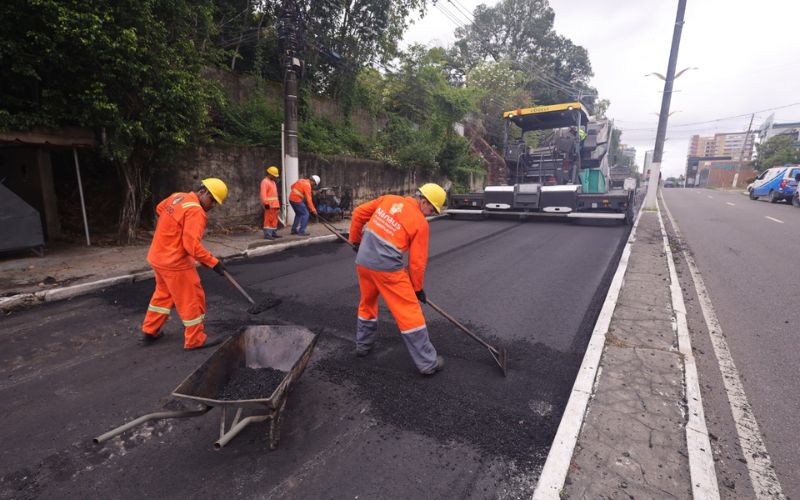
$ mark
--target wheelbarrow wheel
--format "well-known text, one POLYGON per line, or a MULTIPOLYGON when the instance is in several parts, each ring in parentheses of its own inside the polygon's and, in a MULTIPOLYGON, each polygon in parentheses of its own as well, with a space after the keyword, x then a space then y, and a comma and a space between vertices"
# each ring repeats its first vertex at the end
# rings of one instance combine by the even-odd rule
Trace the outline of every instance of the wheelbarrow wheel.
POLYGON ((269 433, 269 444, 270 450, 275 450, 278 446, 280 438, 280 428, 282 421, 284 408, 285 410, 286 400, 284 400, 276 411, 274 417, 270 420, 269 433))

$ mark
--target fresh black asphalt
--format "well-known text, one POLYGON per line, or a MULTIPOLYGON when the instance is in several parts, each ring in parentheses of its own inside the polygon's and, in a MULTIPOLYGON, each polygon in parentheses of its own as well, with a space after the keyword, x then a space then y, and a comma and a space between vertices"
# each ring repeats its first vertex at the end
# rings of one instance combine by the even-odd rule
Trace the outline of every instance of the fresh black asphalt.
POLYGON ((437 220, 431 224, 430 258, 426 280, 427 297, 490 341, 509 348, 509 375, 504 378, 486 349, 462 334, 429 308, 424 308, 434 345, 447 362, 444 371, 429 379, 417 374, 387 310, 381 306, 378 344, 368 358, 355 358, 353 340, 358 292, 351 249, 340 243, 319 244, 260 258, 229 263, 229 270, 255 297, 280 296, 284 303, 255 317, 246 313, 248 305, 228 283, 208 270, 200 271, 208 298, 207 329, 212 335, 230 335, 246 324, 300 324, 321 335, 311 363, 290 394, 279 449, 269 452, 265 424, 254 424, 219 452, 211 448, 219 433, 218 409, 198 418, 150 423, 97 447, 91 438, 149 411, 181 406, 170 398, 171 391, 211 353, 182 351, 181 325, 173 313, 164 339, 147 348, 137 342, 138 330, 154 283, 147 281, 17 312, 0 319, 0 382, 2 441, 0 452, 0 498, 36 498, 251 497, 267 498, 529 498, 553 438, 627 232, 626 227, 541 222, 437 220))

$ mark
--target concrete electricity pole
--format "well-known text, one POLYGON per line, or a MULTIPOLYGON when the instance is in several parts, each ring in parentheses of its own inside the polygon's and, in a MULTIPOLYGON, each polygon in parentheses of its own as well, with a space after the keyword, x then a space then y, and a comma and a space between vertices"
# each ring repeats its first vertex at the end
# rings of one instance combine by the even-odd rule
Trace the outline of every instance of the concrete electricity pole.
POLYGON ((657 130, 657 133, 651 169, 644 204, 644 209, 657 209, 657 192, 659 187, 660 169, 662 158, 674 79, 682 29, 684 22, 684 14, 687 0, 679 0, 669 60, 657 130))
MULTIPOLYGON (((303 26, 302 14, 295 0, 284 0, 280 15, 279 36, 283 52, 283 61, 285 69, 284 84, 284 152, 282 177, 286 187, 283 192, 288 194, 288 187, 299 179, 299 155, 297 135, 298 126, 297 103, 299 75, 302 75, 303 26)), ((294 212, 287 207, 285 225, 291 225, 294 220, 294 212)), ((283 200, 283 204, 288 204, 288 200, 283 200)))

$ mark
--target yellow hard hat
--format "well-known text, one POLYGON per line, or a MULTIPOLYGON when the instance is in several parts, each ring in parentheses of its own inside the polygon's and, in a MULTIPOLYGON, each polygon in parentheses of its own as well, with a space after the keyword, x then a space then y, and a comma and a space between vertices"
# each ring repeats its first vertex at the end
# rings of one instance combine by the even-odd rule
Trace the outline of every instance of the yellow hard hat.
POLYGON ((437 184, 433 183, 427 183, 420 187, 419 191, 432 206, 433 206, 437 213, 440 213, 442 208, 445 203, 447 194, 443 188, 437 184))
POLYGON ((201 181, 201 183, 209 192, 218 204, 222 204, 225 200, 228 194, 228 189, 225 183, 221 180, 217 178, 206 178, 201 181))
POLYGON ((271 166, 266 169, 267 174, 271 175, 275 177, 279 177, 279 171, 277 167, 275 166, 271 166))

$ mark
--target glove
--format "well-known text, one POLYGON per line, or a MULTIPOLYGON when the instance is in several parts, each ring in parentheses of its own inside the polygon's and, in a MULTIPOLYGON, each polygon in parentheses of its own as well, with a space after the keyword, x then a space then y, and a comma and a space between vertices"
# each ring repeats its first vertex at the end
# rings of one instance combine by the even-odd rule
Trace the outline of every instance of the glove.
POLYGON ((219 261, 213 268, 213 271, 220 275, 220 276, 224 276, 224 272, 226 271, 226 268, 222 262, 223 261, 219 261))
POLYGON ((420 290, 415 292, 415 294, 420 303, 427 304, 426 294, 425 293, 424 288, 420 290))
POLYGON ((352 245, 353 251, 357 253, 359 249, 360 245, 359 243, 355 243, 352 245))

